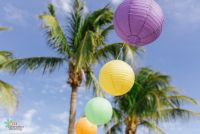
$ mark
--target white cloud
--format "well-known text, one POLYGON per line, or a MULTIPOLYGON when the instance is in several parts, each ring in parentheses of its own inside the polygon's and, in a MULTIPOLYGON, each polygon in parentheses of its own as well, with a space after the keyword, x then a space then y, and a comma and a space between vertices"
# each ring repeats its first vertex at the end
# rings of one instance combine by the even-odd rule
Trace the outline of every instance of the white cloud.
POLYGON ((45 104, 44 100, 37 100, 39 101, 34 101, 33 104, 35 107, 39 109, 40 108, 45 106, 45 104))
POLYGON ((59 126, 54 125, 50 125, 51 133, 52 134, 63 134, 65 132, 64 129, 59 126))
POLYGON ((123 0, 111 0, 111 3, 115 6, 120 4, 123 0))
POLYGON ((37 125, 33 123, 33 119, 34 115, 38 112, 34 109, 31 109, 25 113, 23 117, 22 124, 23 125, 24 125, 23 133, 28 134, 34 133, 38 131, 40 127, 37 125))
POLYGON ((19 23, 22 24, 26 23, 25 22, 26 13, 20 9, 10 4, 6 5, 4 8, 3 6, 3 10, 5 13, 4 12, 5 18, 6 20, 19 23))
POLYGON ((200 1, 198 0, 159 0, 159 2, 163 8, 165 12, 165 13, 168 17, 173 19, 178 23, 184 25, 196 24, 200 23, 200 7, 199 9, 200 1))
MULTIPOLYGON (((22 121, 18 122, 17 121, 18 125, 23 126, 24 126, 23 130, 21 131, 15 130, 17 131, 13 130, 12 129, 12 133, 15 134, 33 134, 37 133, 37 131, 41 128, 33 122, 33 119, 35 115, 38 112, 34 109, 31 109, 27 111, 23 116, 23 117, 22 121)), ((1 128, 1 130, 0 134, 10 134, 11 132, 11 131, 5 128, 1 128)), ((5 118, 4 120, 6 120, 5 118)))
POLYGON ((66 132, 65 127, 63 127, 55 125, 49 125, 48 128, 48 130, 44 131, 40 131, 40 134, 62 134, 66 133, 65 130, 66 132))
POLYGON ((71 0, 52 0, 52 2, 56 7, 57 8, 62 10, 63 11, 67 12, 71 12, 72 8, 71 7, 71 0))
POLYGON ((68 114, 70 113, 66 112, 64 112, 62 113, 56 114, 52 116, 52 118, 63 123, 63 124, 67 124, 68 120, 68 114))
MULTIPOLYGON (((72 11, 72 4, 73 6, 72 0, 51 0, 51 2, 55 5, 58 10, 59 8, 61 12, 64 11, 64 12, 68 12, 68 13, 72 11)), ((88 12, 88 9, 85 5, 84 10, 83 12, 86 13, 88 12)))

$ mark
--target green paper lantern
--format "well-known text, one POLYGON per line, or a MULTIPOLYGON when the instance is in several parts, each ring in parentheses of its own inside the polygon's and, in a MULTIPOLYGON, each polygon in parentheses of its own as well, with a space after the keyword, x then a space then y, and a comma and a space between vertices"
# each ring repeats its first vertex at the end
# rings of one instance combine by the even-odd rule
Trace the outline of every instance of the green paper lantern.
POLYGON ((98 125, 103 125, 107 123, 111 120, 113 112, 112 107, 109 101, 105 99, 100 97, 96 97, 96 98, 91 99, 87 104, 85 108, 85 114, 88 120, 92 123, 98 125))

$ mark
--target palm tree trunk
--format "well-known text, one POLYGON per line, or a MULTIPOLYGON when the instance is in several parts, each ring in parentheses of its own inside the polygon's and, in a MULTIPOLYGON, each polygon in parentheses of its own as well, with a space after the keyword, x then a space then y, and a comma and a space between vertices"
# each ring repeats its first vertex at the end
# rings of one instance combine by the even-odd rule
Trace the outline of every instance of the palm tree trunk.
POLYGON ((137 125, 135 124, 129 124, 131 125, 127 125, 126 128, 125 133, 128 134, 136 134, 137 129, 137 125))
POLYGON ((68 130, 68 134, 75 134, 75 125, 76 111, 76 104, 77 90, 78 87, 76 86, 72 86, 72 89, 70 102, 70 106, 69 121, 68 130))

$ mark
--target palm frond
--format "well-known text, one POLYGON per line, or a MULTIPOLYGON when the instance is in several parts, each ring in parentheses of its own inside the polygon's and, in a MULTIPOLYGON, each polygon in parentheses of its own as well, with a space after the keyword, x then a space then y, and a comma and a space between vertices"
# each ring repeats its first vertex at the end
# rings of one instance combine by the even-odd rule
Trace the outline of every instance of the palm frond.
POLYGON ((66 30, 67 41, 68 39, 69 44, 71 44, 71 49, 72 47, 71 51, 74 53, 75 53, 77 48, 78 48, 79 45, 82 40, 82 36, 85 35, 81 33, 80 30, 81 29, 84 18, 84 14, 83 13, 85 6, 83 1, 81 0, 75 0, 74 3, 73 7, 73 11, 66 16, 67 18, 67 22, 65 32, 66 30))
POLYGON ((94 74, 95 73, 91 70, 93 69, 86 69, 88 70, 84 72, 86 72, 86 82, 85 80, 86 87, 88 87, 90 89, 92 85, 92 88, 94 91, 95 96, 102 96, 103 94, 99 84, 98 80, 94 74))
POLYGON ((3 63, 13 58, 13 54, 11 52, 7 51, 0 51, 0 67, 1 67, 3 63))
POLYGON ((46 72, 50 73, 54 71, 54 70, 58 68, 63 64, 64 60, 63 58, 53 57, 32 57, 30 58, 14 59, 9 61, 5 63, 4 62, 3 68, 14 73, 16 73, 18 71, 34 70, 41 69, 43 70, 43 73, 48 73, 46 72))
POLYGON ((53 5, 54 4, 48 4, 48 8, 50 15, 54 16, 55 17, 56 17, 56 13, 55 8, 53 5))
POLYGON ((198 103, 196 100, 190 97, 181 95, 177 95, 173 96, 168 96, 168 99, 173 102, 176 103, 174 102, 180 101, 184 103, 191 103, 197 105, 198 103))
POLYGON ((97 59, 102 59, 100 58, 104 57, 102 58, 107 60, 111 58, 117 58, 118 54, 119 56, 120 50, 123 46, 123 43, 115 43, 113 44, 101 46, 103 47, 101 48, 100 49, 96 51, 95 55, 97 59))
POLYGON ((128 63, 133 66, 136 64, 136 54, 138 56, 144 53, 144 49, 143 48, 139 48, 131 45, 130 44, 126 44, 126 42, 122 50, 121 58, 122 60, 127 62, 128 63))
POLYGON ((142 126, 145 126, 147 128, 151 131, 153 131, 157 133, 158 134, 165 134, 165 133, 160 127, 159 129, 159 125, 158 127, 156 123, 154 123, 147 121, 143 121, 139 124, 142 126))
POLYGON ((115 124, 106 131, 106 134, 117 134, 118 132, 122 133, 122 128, 120 123, 117 123, 115 124))
POLYGON ((140 53, 141 51, 142 50, 138 48, 133 46, 129 46, 128 44, 122 43, 116 43, 112 44, 108 44, 103 46, 96 51, 95 55, 99 60, 103 58, 104 59, 106 60, 114 58, 114 59, 118 58, 124 60, 124 61, 128 60, 127 61, 131 59, 131 61, 134 61, 135 55, 140 53), (122 48, 122 53, 121 51, 122 48))
POLYGON ((82 0, 74 0, 74 4, 73 7, 74 11, 73 9, 75 15, 82 15, 82 13, 84 9, 84 1, 82 0))
POLYGON ((199 112, 195 112, 190 110, 179 108, 173 108, 169 109, 166 109, 162 111, 161 112, 162 117, 161 115, 158 119, 161 121, 168 121, 180 119, 185 120, 189 120, 191 118, 200 118, 200 114, 199 112))
POLYGON ((108 26, 101 31, 101 35, 104 37, 107 37, 110 32, 110 31, 114 29, 114 26, 112 25, 110 25, 108 26))
POLYGON ((54 10, 53 5, 49 5, 50 15, 46 13, 39 15, 39 17, 43 22, 43 27, 46 31, 48 40, 48 44, 51 48, 55 49, 58 53, 63 55, 71 57, 70 56, 70 45, 68 43, 64 33, 56 17, 55 16, 55 8, 54 10))
POLYGON ((18 93, 16 89, 12 86, 5 82, 1 80, 0 81, 0 106, 1 104, 2 108, 5 108, 10 112, 8 113, 13 114, 15 108, 17 107, 18 103, 18 93))
POLYGON ((97 10, 88 15, 85 19, 84 22, 82 29, 83 32, 88 30, 93 31, 95 31, 103 26, 104 26, 111 23, 113 19, 113 13, 109 7, 107 6, 104 7, 104 8, 97 10))
POLYGON ((8 58, 11 58, 13 55, 11 52, 7 51, 0 51, 0 55, 8 58))
POLYGON ((122 115, 122 111, 119 110, 115 108, 113 108, 113 115, 111 120, 110 123, 104 125, 104 128, 106 132, 106 134, 117 134, 119 131, 121 134, 123 129, 122 128, 123 121, 121 119, 123 118, 120 118, 124 115, 122 115))
MULTIPOLYGON (((100 9, 86 15, 86 17, 80 16, 80 12, 79 14, 73 13, 69 19, 70 21, 69 25, 67 28, 67 30, 71 32, 73 34, 68 34, 69 36, 68 37, 71 43, 72 41, 73 43, 73 50, 76 54, 77 53, 77 49, 79 49, 80 45, 84 40, 87 34, 90 32, 90 36, 92 34, 93 36, 91 37, 95 39, 92 40, 95 40, 96 44, 96 46, 99 46, 103 44, 104 39, 105 39, 107 34, 111 28, 110 26, 112 22, 113 13, 112 12, 108 7, 103 7, 105 8, 100 9)), ((79 8, 76 10, 80 10, 82 8, 80 7, 80 9, 79 8)), ((81 7, 84 8, 83 6, 81 7)))
POLYGON ((89 31, 85 34, 85 36, 82 42, 79 46, 76 53, 76 56, 75 56, 77 60, 76 67, 78 70, 81 67, 87 67, 88 65, 89 63, 90 65, 93 56, 93 52, 96 44, 93 32, 89 31))
POLYGON ((5 31, 10 29, 7 27, 0 27, 0 31, 5 31))

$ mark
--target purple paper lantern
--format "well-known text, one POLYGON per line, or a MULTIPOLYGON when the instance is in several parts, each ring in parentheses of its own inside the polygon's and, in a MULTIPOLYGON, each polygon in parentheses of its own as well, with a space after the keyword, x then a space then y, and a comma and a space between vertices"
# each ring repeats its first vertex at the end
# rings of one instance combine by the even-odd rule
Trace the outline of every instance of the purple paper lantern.
POLYGON ((164 16, 162 10, 158 4, 153 0, 124 0, 124 2, 120 4, 115 13, 114 18, 114 24, 115 30, 119 37, 123 39, 125 42, 133 45, 140 46, 146 45, 154 41, 160 36, 162 29, 164 18, 164 16))

